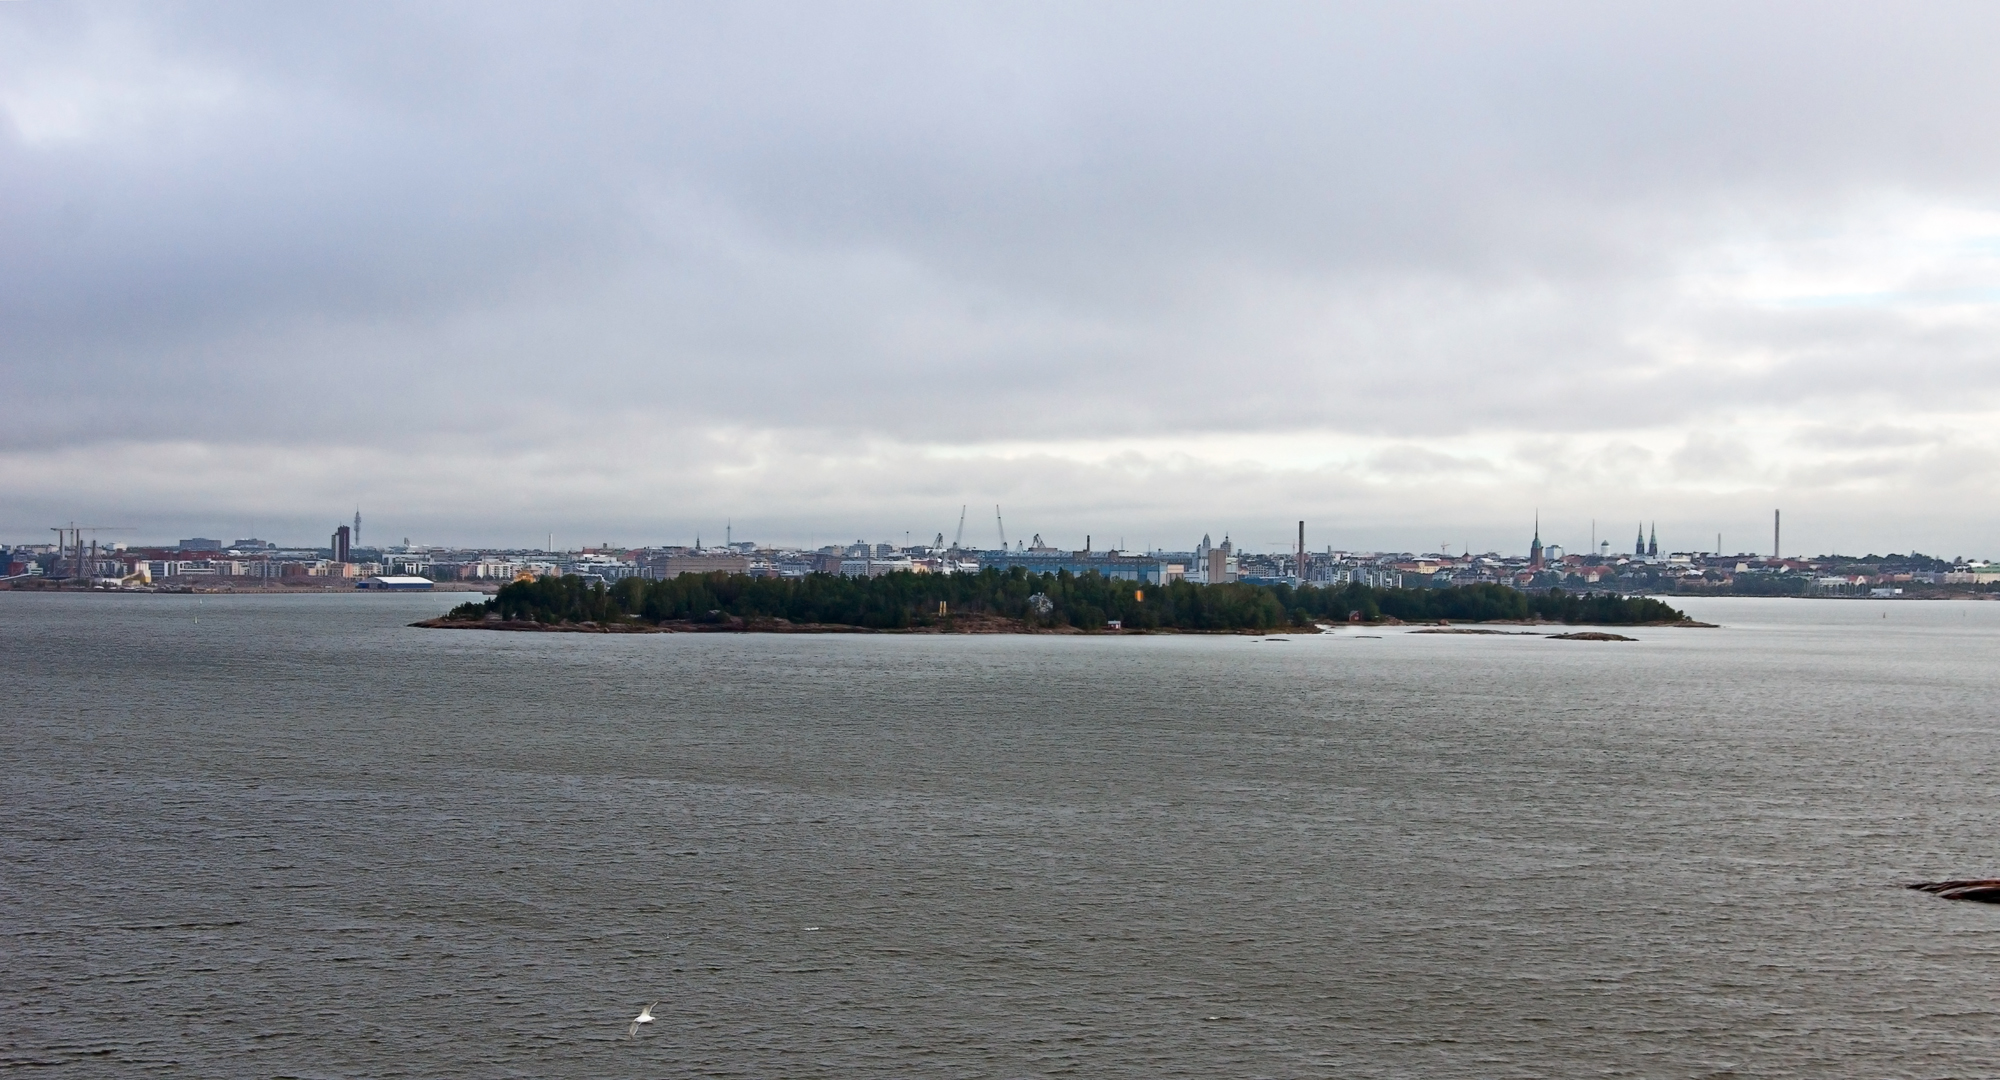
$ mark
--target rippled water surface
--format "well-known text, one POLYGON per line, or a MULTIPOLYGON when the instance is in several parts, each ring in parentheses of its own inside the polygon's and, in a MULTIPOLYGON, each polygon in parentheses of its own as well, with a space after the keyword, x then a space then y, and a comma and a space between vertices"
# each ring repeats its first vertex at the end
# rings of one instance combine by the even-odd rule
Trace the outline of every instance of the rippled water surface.
POLYGON ((451 604, 445 597, 0 596, 4 788, 0 793, 0 1065, 44 1064, 42 1075, 469 1077, 1969 1076, 2000 1072, 2000 910, 1896 889, 1907 879, 2000 874, 2000 603, 1714 601, 1689 607, 1726 628, 1634 630, 1635 644, 1370 632, 1296 639, 518 635, 406 628, 451 604), (626 1042, 623 1021, 656 997, 660 1022, 626 1042))

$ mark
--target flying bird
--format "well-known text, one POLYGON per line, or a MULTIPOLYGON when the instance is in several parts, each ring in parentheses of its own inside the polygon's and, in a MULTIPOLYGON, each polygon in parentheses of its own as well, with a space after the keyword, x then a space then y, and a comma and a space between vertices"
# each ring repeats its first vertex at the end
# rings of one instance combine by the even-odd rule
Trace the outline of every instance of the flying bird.
POLYGON ((655 1019, 651 1010, 660 1003, 656 1000, 644 1007, 640 1013, 630 1021, 627 1034, 628 1039, 636 1037, 641 1025, 651 1023, 655 1019))

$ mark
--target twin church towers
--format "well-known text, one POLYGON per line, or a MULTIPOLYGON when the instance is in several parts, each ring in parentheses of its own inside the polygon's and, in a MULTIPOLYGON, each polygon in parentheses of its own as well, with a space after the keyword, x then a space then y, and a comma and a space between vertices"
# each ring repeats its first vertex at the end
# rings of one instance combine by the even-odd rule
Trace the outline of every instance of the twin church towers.
MULTIPOLYGON (((1658 556, 1657 526, 1655 522, 1649 539, 1646 526, 1643 522, 1639 527, 1632 554, 1636 557, 1654 558, 1658 556)), ((1539 536, 1539 522, 1537 513, 1533 537, 1529 551, 1529 562, 1531 568, 1539 570, 1545 565, 1544 546, 1539 536)))

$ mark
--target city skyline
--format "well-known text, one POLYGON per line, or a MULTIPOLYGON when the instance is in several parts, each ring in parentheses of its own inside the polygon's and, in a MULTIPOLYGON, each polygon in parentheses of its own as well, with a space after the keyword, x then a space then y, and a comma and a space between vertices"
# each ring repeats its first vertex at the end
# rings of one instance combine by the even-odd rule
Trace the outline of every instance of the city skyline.
MULTIPOLYGON (((1923 554, 1934 558, 1984 560, 1984 550, 1957 552, 1876 543, 1851 550, 1773 547, 1778 541, 1768 526, 1761 545, 1740 547, 1727 543, 1726 533, 1698 534, 1669 524, 1668 543, 1660 543, 1658 521, 1638 523, 1639 546, 1606 533, 1599 521, 1589 522, 1589 538, 1570 544, 1536 514, 1519 545, 1443 541, 1429 546, 1377 546, 1314 539, 1311 523, 1291 522, 1306 529, 1306 551, 1374 552, 1456 556, 1475 555, 1530 556, 1539 549, 1558 550, 1567 555, 1651 555, 1684 554, 1800 558, 1873 554, 1923 554), (1708 544, 1672 542, 1681 536, 1712 541, 1708 544)), ((726 519, 720 528, 705 533, 698 528, 684 537, 634 537, 629 533, 595 536, 577 533, 544 532, 545 542, 484 542, 451 536, 424 538, 395 534, 393 527, 354 546, 362 550, 406 549, 560 551, 725 548, 738 529, 734 519, 726 519)), ((804 538, 744 536, 756 549, 809 551, 865 543, 912 549, 954 546, 956 528, 924 534, 916 530, 847 534, 809 532, 804 538)), ((77 526, 73 523, 49 531, 79 529, 108 549, 113 545, 166 550, 193 540, 211 541, 224 549, 248 539, 296 550, 326 549, 329 542, 248 531, 232 537, 208 536, 198 531, 174 538, 145 537, 132 527, 77 526)), ((1199 550, 1201 543, 1134 541, 1131 534, 1087 532, 1078 539, 1030 528, 1011 537, 1009 551, 1032 540, 1065 551, 1185 552, 1199 550)), ((1245 552, 1284 554, 1298 550, 1298 535, 1261 539, 1210 527, 1202 529, 1202 543, 1218 536, 1245 552)), ((982 537, 969 528, 958 546, 968 551, 999 551, 1001 538, 997 523, 987 527, 994 535, 982 537)), ((358 533, 359 509, 350 520, 332 525, 335 546, 358 533)), ((0 545, 31 546, 49 542, 48 538, 9 540, 0 536, 0 545)))

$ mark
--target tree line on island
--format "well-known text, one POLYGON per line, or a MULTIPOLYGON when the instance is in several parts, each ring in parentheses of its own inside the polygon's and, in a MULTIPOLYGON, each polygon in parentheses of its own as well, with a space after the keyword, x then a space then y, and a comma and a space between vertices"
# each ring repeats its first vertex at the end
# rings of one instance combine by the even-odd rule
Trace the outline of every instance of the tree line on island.
POLYGON ((951 626, 960 617, 1015 619, 1027 628, 1102 630, 1115 620, 1124 630, 1267 631, 1334 621, 1544 621, 1571 624, 1627 625, 1686 622, 1686 615, 1659 600, 1606 593, 1527 593, 1496 583, 1437 588, 1379 588, 1358 584, 1325 587, 1247 584, 1198 585, 1184 581, 1156 585, 1090 574, 1031 574, 1019 567, 950 575, 896 572, 870 578, 815 574, 790 579, 716 573, 661 579, 626 578, 608 586, 571 576, 519 581, 503 586, 492 599, 458 606, 445 619, 463 624, 493 619, 554 625, 782 622, 888 630, 951 626))

